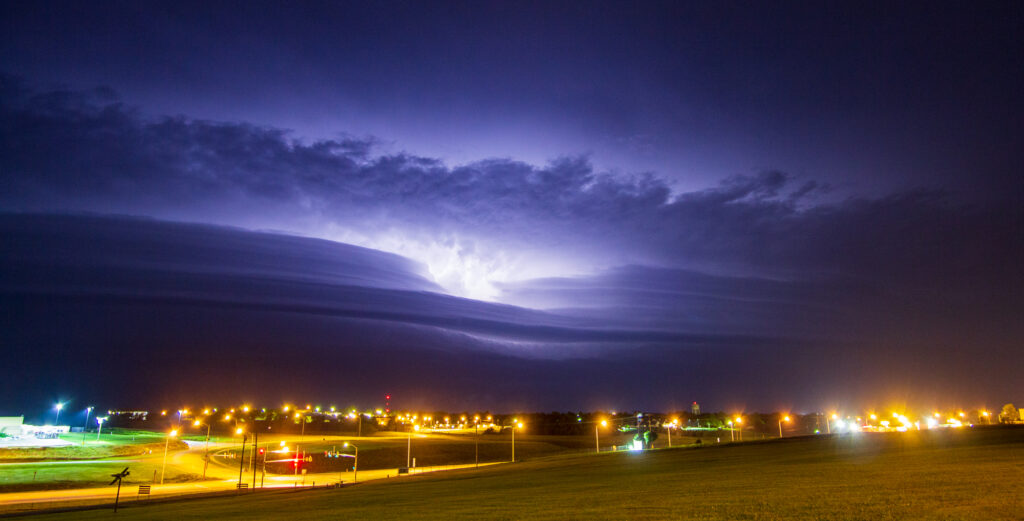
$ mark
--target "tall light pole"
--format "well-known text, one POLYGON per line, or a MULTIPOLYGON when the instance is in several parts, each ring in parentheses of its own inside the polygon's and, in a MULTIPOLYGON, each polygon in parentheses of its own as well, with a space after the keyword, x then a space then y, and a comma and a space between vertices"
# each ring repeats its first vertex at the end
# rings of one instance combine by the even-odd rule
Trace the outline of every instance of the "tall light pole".
POLYGON ((300 419, 301 423, 302 423, 300 436, 299 440, 296 444, 296 464, 294 470, 294 475, 297 476, 298 474, 298 465, 299 451, 300 445, 303 440, 304 434, 304 429, 306 421, 305 415, 297 411, 294 416, 296 419, 300 419))
POLYGON ((169 440, 177 435, 177 430, 172 429, 168 434, 165 439, 165 452, 164 454, 161 472, 160 485, 164 484, 164 479, 167 459, 169 444, 169 440))
POLYGON ((195 420, 193 424, 194 426, 198 427, 202 425, 207 425, 207 430, 205 444, 204 463, 203 478, 205 481, 209 459, 209 451, 210 431, 211 427, 209 422, 204 423, 199 420, 195 420))
POLYGON ((515 436, 516 428, 523 429, 523 422, 514 422, 512 426, 512 438, 511 442, 512 456, 512 462, 515 462, 515 436))
POLYGON ((407 469, 411 467, 411 441, 414 431, 418 432, 420 428, 419 424, 414 424, 413 429, 409 433, 408 439, 407 454, 407 469))
POLYGON ((82 444, 84 447, 86 439, 86 431, 90 415, 93 408, 94 407, 91 406, 87 407, 87 414, 83 428, 82 444))
POLYGON ((675 428, 678 423, 678 419, 673 419, 673 421, 666 424, 666 429, 668 437, 668 447, 670 448, 672 447, 671 436, 671 431, 675 428))
MULTIPOLYGON (((242 442, 240 454, 240 458, 239 475, 238 484, 240 485, 242 482, 242 474, 244 467, 246 435, 245 431, 241 427, 237 427, 235 432, 242 436, 242 442)), ((241 488, 239 485, 239 491, 241 488)))
POLYGON ((727 424, 728 425, 730 432, 730 441, 733 442, 735 441, 735 431, 733 428, 733 421, 728 419, 727 424))
POLYGON ((59 416, 62 409, 63 409, 64 403, 58 402, 55 405, 56 414, 55 417, 55 424, 56 426, 59 422, 59 416))
POLYGON ((788 422, 790 421, 790 417, 787 415, 779 419, 778 423, 779 429, 779 435, 780 439, 784 437, 783 435, 782 424, 783 421, 788 422))
POLYGON ((738 433, 738 441, 742 441, 742 429, 741 425, 743 420, 742 421, 742 417, 738 416, 737 416, 735 420, 736 422, 738 433))
POLYGON ((475 414, 474 419, 474 437, 475 459, 475 468, 479 468, 479 426, 480 416, 475 414))
POLYGON ((602 420, 597 424, 595 424, 595 443, 596 453, 600 453, 599 438, 599 428, 607 426, 607 420, 602 420))
POLYGON ((103 422, 107 420, 109 418, 105 416, 103 417, 97 417, 96 419, 98 423, 97 440, 98 442, 100 439, 101 432, 102 430, 102 426, 103 422))
POLYGON ((352 446, 355 450, 354 459, 354 482, 358 483, 358 447, 346 441, 342 446, 346 447, 352 446))

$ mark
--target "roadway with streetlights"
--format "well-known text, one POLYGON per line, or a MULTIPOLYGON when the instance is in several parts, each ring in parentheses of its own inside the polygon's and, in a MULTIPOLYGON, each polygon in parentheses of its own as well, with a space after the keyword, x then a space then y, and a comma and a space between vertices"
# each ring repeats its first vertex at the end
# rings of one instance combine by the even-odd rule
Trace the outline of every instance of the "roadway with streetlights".
MULTIPOLYGON (((135 468, 140 465, 155 466, 160 475, 150 491, 153 497, 222 492, 236 489, 239 482, 238 468, 233 465, 230 455, 238 453, 239 438, 211 441, 208 449, 205 441, 182 440, 189 446, 184 450, 175 450, 169 445, 172 438, 181 439, 181 432, 172 430, 164 433, 166 451, 130 457, 105 459, 102 463, 119 470, 125 466, 135 468), (211 461, 207 480, 182 483, 167 482, 182 474, 199 474, 206 461, 211 461), (223 457, 205 458, 208 450, 223 457)), ((63 506, 112 502, 117 487, 95 487, 93 488, 46 490, 0 493, 0 512, 11 512, 28 505, 58 504, 63 506)), ((398 467, 366 470, 354 467, 351 472, 318 472, 298 476, 268 473, 261 488, 290 488, 314 485, 325 485, 341 482, 350 483, 400 477, 398 467)), ((335 441, 353 451, 354 460, 358 450, 355 443, 362 439, 378 442, 384 440, 401 440, 406 437, 397 435, 362 438, 347 436, 330 436, 314 435, 297 438, 293 435, 268 435, 269 443, 278 443, 285 439, 306 443, 335 441)), ((476 467, 475 463, 423 467, 415 469, 417 474, 476 467)), ((250 472, 255 476, 257 469, 245 470, 242 480, 247 480, 250 472)), ((69 461, 68 465, 81 462, 69 461)), ((148 478, 143 484, 150 484, 148 478)), ((480 466, 496 464, 487 463, 480 466)))

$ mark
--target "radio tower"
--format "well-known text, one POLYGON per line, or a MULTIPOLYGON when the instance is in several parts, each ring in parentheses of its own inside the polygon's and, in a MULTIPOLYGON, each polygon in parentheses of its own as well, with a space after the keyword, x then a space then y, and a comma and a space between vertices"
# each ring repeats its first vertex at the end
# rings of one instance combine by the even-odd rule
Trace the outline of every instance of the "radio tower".
POLYGON ((390 412, 390 403, 391 395, 386 393, 385 398, 385 415, 388 415, 390 412))

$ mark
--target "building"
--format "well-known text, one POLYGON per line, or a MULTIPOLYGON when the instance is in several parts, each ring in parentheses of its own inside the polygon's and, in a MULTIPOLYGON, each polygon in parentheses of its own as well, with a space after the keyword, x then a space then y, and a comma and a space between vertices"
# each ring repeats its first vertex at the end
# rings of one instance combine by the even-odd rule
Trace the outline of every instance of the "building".
POLYGON ((22 433, 23 416, 12 416, 10 417, 0 417, 0 434, 12 437, 20 437, 22 433))

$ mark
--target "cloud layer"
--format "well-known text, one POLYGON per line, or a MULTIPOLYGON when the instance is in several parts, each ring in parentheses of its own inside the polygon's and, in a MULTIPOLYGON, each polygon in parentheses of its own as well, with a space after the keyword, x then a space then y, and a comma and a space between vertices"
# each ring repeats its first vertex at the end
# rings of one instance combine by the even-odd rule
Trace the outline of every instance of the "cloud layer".
MULTIPOLYGON (((791 371, 794 377, 828 366, 827 377, 804 378, 840 397, 846 386, 919 389, 966 374, 981 375, 1008 368, 1024 335, 1018 312, 1024 308, 1024 220, 1018 192, 1007 192, 1002 203, 978 205, 927 189, 876 198, 838 196, 827 187, 777 171, 733 177, 705 190, 677 194, 655 174, 627 176, 595 171, 586 158, 566 157, 542 166, 501 158, 452 167, 428 157, 381 153, 373 139, 295 140, 283 129, 173 117, 152 118, 120 103, 112 92, 34 91, 7 76, 0 81, 0 208, 10 213, 3 218, 3 296, 19 316, 8 317, 4 339, 52 356, 54 347, 73 337, 38 340, 49 308, 96 318, 90 306, 111 311, 88 328, 89 345, 108 335, 119 347, 108 356, 119 356, 137 340, 151 343, 154 332, 136 328, 120 332, 111 317, 218 316, 232 324, 268 320, 261 339, 244 332, 228 333, 229 343, 270 350, 274 346, 325 356, 335 338, 351 335, 329 363, 356 352, 364 363, 383 364, 397 352, 406 358, 397 371, 441 357, 453 365, 468 352, 490 371, 467 380, 466 389, 516 368, 532 387, 558 389, 548 380, 570 365, 610 378, 615 366, 600 366, 617 357, 630 361, 629 378, 649 373, 653 388, 670 389, 683 376, 710 388, 721 384, 710 375, 730 370, 773 387, 762 371, 791 371), (283 231, 322 239, 119 218, 44 216, 46 212, 144 215, 164 219, 283 231), (503 304, 460 298, 451 294, 498 300, 503 304)), ((216 346, 216 326, 207 322, 196 345, 216 346)), ((980 396, 985 385, 973 383, 962 388, 980 396)), ((637 395, 625 384, 610 394, 637 395)))
POLYGON ((9 76, 3 80, 0 114, 0 202, 7 210, 116 212, 280 230, 333 239, 398 253, 425 263, 440 284, 458 295, 499 298, 494 282, 558 275, 585 274, 625 264, 646 264, 724 273, 785 278, 881 272, 895 278, 932 269, 977 270, 977 260, 1011 256, 1020 213, 1014 193, 1003 208, 973 208, 926 190, 877 199, 845 199, 827 204, 818 199, 825 187, 778 172, 729 179, 704 191, 675 194, 664 180, 650 174, 626 176, 595 172, 585 158, 562 158, 540 167, 504 158, 451 167, 433 159, 402 154, 377 154, 373 140, 348 139, 307 143, 290 138, 286 131, 247 124, 199 121, 181 117, 151 119, 118 102, 111 92, 33 92, 9 76), (941 256, 945 266, 933 266, 941 256))

